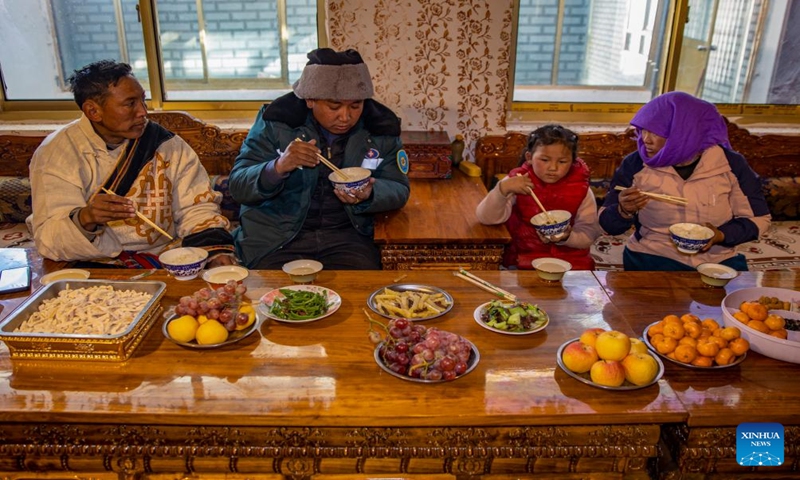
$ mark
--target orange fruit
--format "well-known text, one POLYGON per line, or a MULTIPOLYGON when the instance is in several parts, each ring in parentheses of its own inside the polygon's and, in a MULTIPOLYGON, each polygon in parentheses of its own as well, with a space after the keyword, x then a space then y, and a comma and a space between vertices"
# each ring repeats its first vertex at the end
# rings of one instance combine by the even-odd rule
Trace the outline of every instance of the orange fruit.
POLYGON ((745 313, 741 311, 740 311, 733 314, 733 317, 741 322, 746 324, 751 320, 749 316, 745 313))
POLYGON ((659 333, 650 338, 650 341, 651 345, 655 346, 659 343, 665 338, 663 334, 659 333))
POLYGON ((693 314, 688 313, 683 315, 680 318, 683 323, 692 322, 700 323, 700 318, 693 314))
POLYGON ((662 341, 655 345, 657 351, 662 354, 667 354, 674 351, 677 346, 677 340, 673 338, 669 337, 665 337, 662 341))
POLYGON ((695 366, 704 367, 711 367, 714 361, 713 357, 699 355, 690 363, 695 366))
POLYGON ((757 331, 764 333, 769 333, 770 331, 769 327, 762 321, 758 320, 752 320, 746 325, 749 327, 757 331))
POLYGON ((698 354, 696 348, 690 345, 678 345, 674 351, 675 359, 684 363, 690 363, 696 358, 698 354))
POLYGON ((652 338, 654 335, 658 334, 663 333, 664 326, 665 324, 663 320, 662 320, 650 326, 648 330, 648 336, 652 338))
POLYGON ((785 322, 784 318, 778 315, 774 314, 769 314, 764 322, 770 330, 777 330, 781 329, 785 327, 785 322))
POLYGON ((711 318, 707 318, 702 320, 701 325, 707 329, 711 331, 713 331, 719 328, 719 325, 716 320, 715 320, 711 318))
POLYGON ((662 320, 662 322, 667 323, 675 322, 678 323, 682 323, 679 317, 675 315, 666 315, 662 320))
POLYGON ((787 339, 788 335, 788 333, 785 329, 781 329, 779 330, 773 330, 769 332, 769 335, 782 339, 787 339))
POLYGON ((714 358, 715 362, 719 365, 727 365, 731 363, 735 360, 735 355, 731 349, 726 347, 721 349, 714 358))
POLYGON ((680 345, 689 345, 693 347, 697 347, 698 340, 689 336, 685 336, 679 340, 678 343, 680 345))
POLYGON ((691 337, 691 338, 695 339, 699 338, 702 332, 702 328, 699 323, 695 322, 688 322, 683 325, 685 332, 685 336, 691 337))
POLYGON ((741 333, 740 329, 738 327, 728 326, 720 329, 719 334, 720 337, 728 341, 735 339, 740 337, 741 333))
POLYGON ((675 351, 669 352, 671 353, 666 354, 667 357, 674 360, 677 360, 676 357, 675 351))
POLYGON ((685 330, 683 324, 671 322, 665 325, 663 333, 665 337, 672 338, 676 340, 682 338, 685 334, 685 330))
POLYGON ((720 346, 716 343, 712 341, 699 341, 696 347, 698 354, 708 357, 714 358, 720 350, 720 346))
POLYGON ((765 306, 757 302, 744 302, 740 305, 740 309, 744 312, 753 320, 760 320, 762 321, 767 318, 768 312, 765 306))
POLYGON ((749 350, 750 345, 747 339, 739 337, 729 342, 728 346, 731 350, 736 356, 741 356, 749 350))
POLYGON ((721 349, 727 347, 728 341, 716 335, 713 335, 707 339, 709 340, 707 341, 716 343, 719 347, 721 349))

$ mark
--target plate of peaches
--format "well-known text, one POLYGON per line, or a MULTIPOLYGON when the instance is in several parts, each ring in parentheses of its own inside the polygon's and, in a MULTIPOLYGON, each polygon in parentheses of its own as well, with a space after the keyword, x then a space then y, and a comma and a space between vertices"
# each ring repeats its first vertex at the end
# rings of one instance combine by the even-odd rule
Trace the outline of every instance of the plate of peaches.
POLYGON ((621 332, 604 330, 599 328, 591 328, 584 331, 580 337, 569 340, 560 346, 557 352, 557 364, 566 374, 583 383, 606 390, 632 390, 645 388, 656 383, 664 374, 664 365, 658 356, 651 354, 644 343, 621 332))
POLYGON ((734 367, 744 360, 750 347, 749 341, 742 337, 740 329, 734 326, 725 326, 711 318, 702 319, 692 314, 685 314, 681 316, 667 315, 661 320, 648 325, 644 330, 642 339, 648 348, 665 360, 685 367, 697 369, 720 369, 734 367))

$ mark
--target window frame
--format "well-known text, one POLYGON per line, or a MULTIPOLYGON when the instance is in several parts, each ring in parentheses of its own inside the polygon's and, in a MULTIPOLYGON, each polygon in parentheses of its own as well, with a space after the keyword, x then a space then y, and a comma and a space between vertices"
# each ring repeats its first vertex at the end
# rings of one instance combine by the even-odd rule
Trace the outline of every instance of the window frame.
MULTIPOLYGON (((264 101, 243 100, 183 101, 165 100, 165 80, 160 45, 157 38, 158 24, 155 5, 158 0, 139 0, 137 8, 139 12, 148 69, 147 85, 150 95, 147 101, 148 108, 153 111, 187 111, 200 118, 234 118, 249 117, 263 105, 264 101)), ((6 100, 2 89, 0 89, 0 120, 9 121, 51 119, 49 120, 64 120, 74 118, 77 107, 72 99, 54 100, 6 100)), ((327 32, 325 28, 325 0, 316 0, 317 8, 317 32, 319 48, 328 46, 327 32)), ((286 52, 288 41, 282 31, 281 51, 286 52)), ((286 0, 277 0, 279 16, 282 11, 286 0)), ((280 24, 283 28, 286 24, 286 18, 282 18, 280 24)))

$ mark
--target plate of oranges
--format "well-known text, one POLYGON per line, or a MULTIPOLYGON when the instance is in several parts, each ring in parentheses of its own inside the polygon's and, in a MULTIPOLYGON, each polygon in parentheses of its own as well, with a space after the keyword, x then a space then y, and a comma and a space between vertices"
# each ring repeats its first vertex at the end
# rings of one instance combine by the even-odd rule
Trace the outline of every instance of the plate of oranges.
POLYGON ((725 326, 711 318, 702 319, 691 313, 680 315, 667 315, 661 320, 648 325, 643 332, 643 340, 652 351, 668 361, 686 367, 700 369, 717 369, 735 367, 744 360, 750 347, 749 341, 742 337, 740 329, 734 326, 725 326))

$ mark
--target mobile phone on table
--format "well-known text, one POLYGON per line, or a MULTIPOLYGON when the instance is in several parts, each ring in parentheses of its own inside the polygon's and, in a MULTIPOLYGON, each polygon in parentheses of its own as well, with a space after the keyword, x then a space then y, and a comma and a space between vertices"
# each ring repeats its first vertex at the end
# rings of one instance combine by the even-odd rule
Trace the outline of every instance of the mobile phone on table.
POLYGON ((13 268, 0 271, 0 294, 18 292, 29 289, 30 285, 30 268, 27 266, 23 267, 13 268))

